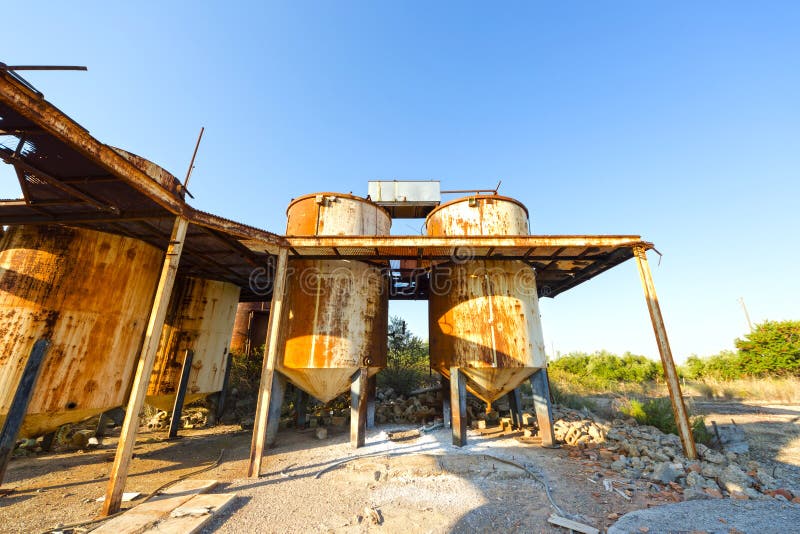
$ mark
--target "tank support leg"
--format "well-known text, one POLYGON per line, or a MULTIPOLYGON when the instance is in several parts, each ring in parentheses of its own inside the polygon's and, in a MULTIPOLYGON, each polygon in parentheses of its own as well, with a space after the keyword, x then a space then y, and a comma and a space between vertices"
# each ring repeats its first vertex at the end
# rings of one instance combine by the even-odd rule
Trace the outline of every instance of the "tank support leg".
POLYGON ((633 250, 639 272, 659 351, 672 404, 676 424, 686 457, 690 459, 697 459, 697 452, 688 415, 683 399, 679 381, 660 308, 646 254, 646 248, 637 245, 633 250))
POLYGON ((533 402, 538 424, 542 447, 555 447, 556 445, 553 429, 553 420, 549 389, 549 383, 546 369, 542 368, 532 375, 530 380, 533 392, 533 402))
POLYGON ((184 360, 182 365, 182 369, 172 411, 168 435, 168 439, 175 439, 181 422, 181 416, 184 404, 185 397, 193 362, 193 350, 187 349, 184 355, 184 360))
POLYGON ((275 442, 279 428, 282 406, 287 383, 286 380, 280 373, 276 372, 273 374, 272 393, 270 401, 268 420, 266 430, 266 442, 267 446, 273 446, 275 442))
POLYGON ((52 446, 56 436, 56 432, 52 432, 45 434, 42 438, 41 447, 42 451, 49 452, 52 450, 52 446))
POLYGON ((186 218, 178 216, 175 220, 147 325, 141 353, 137 366, 115 457, 112 467, 101 514, 107 516, 119 511, 129 468, 138 431, 141 412, 150 380, 169 303, 189 222, 186 218))
POLYGON ((270 401, 282 327, 283 311, 288 264, 288 249, 282 247, 279 252, 273 285, 273 292, 267 331, 267 342, 263 362, 259 390, 247 476, 251 478, 259 478, 262 460, 266 442, 266 432, 269 413, 270 401))
POLYGON ((512 420, 512 426, 516 429, 522 429, 521 393, 519 388, 516 388, 508 393, 508 398, 511 418, 512 420))
POLYGON ((307 402, 308 396, 306 392, 299 388, 295 387, 295 408, 297 416, 296 428, 301 429, 305 429, 307 425, 307 402))
POLYGON ((442 411, 444 424, 447 428, 451 427, 451 419, 452 415, 451 412, 450 389, 450 379, 443 376, 441 378, 442 411))
POLYGON ((356 448, 364 446, 365 440, 367 416, 368 392, 368 368, 362 366, 353 376, 351 387, 351 406, 350 439, 351 447, 356 448))
POLYGON ((22 425, 43 361, 49 347, 49 341, 41 339, 34 344, 17 387, 0 434, 0 485, 3 482, 6 470, 14 449, 19 431, 22 425))
POLYGON ((226 361, 224 374, 222 388, 218 396, 218 400, 216 410, 216 422, 220 421, 224 413, 226 397, 228 392, 233 355, 229 351, 226 356, 226 361))
POLYGON ((368 389, 367 401, 366 428, 371 429, 375 427, 376 396, 377 390, 377 375, 372 375, 368 380, 367 391, 368 389))
POLYGON ((458 367, 450 367, 450 401, 452 412, 452 442, 454 446, 461 447, 467 445, 466 424, 466 419, 467 415, 466 404, 467 397, 466 390, 466 377, 458 367))

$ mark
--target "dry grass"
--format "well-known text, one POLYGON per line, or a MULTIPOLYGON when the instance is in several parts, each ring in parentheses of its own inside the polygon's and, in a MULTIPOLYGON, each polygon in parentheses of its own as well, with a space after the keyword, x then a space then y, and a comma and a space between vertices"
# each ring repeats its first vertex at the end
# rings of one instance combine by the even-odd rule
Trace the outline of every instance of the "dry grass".
POLYGON ((730 400, 734 399, 768 401, 784 403, 800 403, 800 379, 792 378, 769 378, 767 379, 743 379, 728 381, 712 379, 704 379, 700 381, 686 381, 685 386, 686 392, 708 399, 730 400))

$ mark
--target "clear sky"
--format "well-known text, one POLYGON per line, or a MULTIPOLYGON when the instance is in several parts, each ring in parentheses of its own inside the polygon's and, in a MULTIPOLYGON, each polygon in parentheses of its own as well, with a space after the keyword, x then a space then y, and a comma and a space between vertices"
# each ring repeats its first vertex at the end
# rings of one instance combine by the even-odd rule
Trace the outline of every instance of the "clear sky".
MULTIPOLYGON (((207 127, 190 187, 196 207, 282 234, 288 200, 304 193, 333 190, 365 195, 369 179, 440 179, 444 189, 490 187, 502 178, 501 192, 528 205, 535 234, 640 234, 665 254, 661 262, 651 253, 654 277, 676 359, 723 350, 748 329, 738 299, 743 296, 754 321, 800 319, 800 238, 800 2, 559 2, 543 3, 321 2, 204 2, 42 2, 30 20, 23 14, 4 27, 0 60, 9 64, 76 64, 89 66, 89 72, 24 73, 51 101, 105 142, 135 152, 183 176, 200 126, 207 127)), ((548 350, 624 350, 658 356, 635 265, 629 262, 553 300, 543 298, 542 311, 548 350)), ((427 337, 426 308, 421 302, 392 307, 423 339, 427 337)), ((0 165, 0 198, 20 196, 13 174, 0 165)), ((418 233, 421 221, 397 220, 393 233, 418 233)))

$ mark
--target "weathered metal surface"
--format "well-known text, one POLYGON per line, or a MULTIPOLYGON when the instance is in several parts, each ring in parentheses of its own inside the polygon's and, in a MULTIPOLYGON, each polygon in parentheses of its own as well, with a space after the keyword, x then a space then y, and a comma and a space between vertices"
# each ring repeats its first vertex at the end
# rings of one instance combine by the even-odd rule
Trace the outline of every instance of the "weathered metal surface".
POLYGON ((147 394, 146 402, 163 410, 169 410, 173 403, 179 382, 184 355, 187 349, 193 350, 194 358, 186 393, 185 403, 189 403, 222 389, 227 353, 239 297, 239 288, 229 283, 188 277, 176 280, 162 332, 158 350, 147 394))
POLYGON ((63 227, 10 227, 0 241, 0 418, 4 418, 12 395, 35 339, 48 338, 52 343, 28 409, 20 436, 38 436, 57 429, 62 424, 79 421, 125 403, 133 369, 138 353, 161 263, 162 252, 138 240, 89 230, 63 227))
POLYGON ((674 416, 685 454, 690 459, 697 459, 697 452, 687 411, 683 399, 679 379, 672 355, 652 276, 644 247, 636 247, 634 251, 639 272, 658 347, 673 408, 674 416))
POLYGON ((250 355, 254 349, 264 346, 266 342, 269 311, 269 301, 243 302, 238 304, 234 324, 232 336, 230 342, 230 351, 235 354, 241 354, 250 355))
MULTIPOLYGON (((380 267, 369 263, 343 260, 296 260, 291 263, 287 284, 286 307, 282 356, 278 358, 277 369, 299 387, 325 403, 350 388, 351 378, 360 367, 367 367, 371 376, 385 366, 388 322, 388 293, 387 280, 381 273, 380 267)), ((287 233, 296 235, 305 233, 382 235, 389 233, 391 220, 383 209, 359 197, 329 193, 302 196, 291 203, 288 210, 287 233)))
MULTIPOLYGON (((535 274, 530 266, 520 261, 474 259, 467 253, 435 267, 431 276, 429 315, 431 366, 446 377, 452 367, 459 367, 467 379, 467 388, 485 401, 491 402, 513 390, 546 362, 538 302, 535 274)), ((428 233, 466 235, 520 234, 528 231, 526 208, 516 201, 499 196, 477 196, 458 200, 437 208, 426 220, 428 233)))

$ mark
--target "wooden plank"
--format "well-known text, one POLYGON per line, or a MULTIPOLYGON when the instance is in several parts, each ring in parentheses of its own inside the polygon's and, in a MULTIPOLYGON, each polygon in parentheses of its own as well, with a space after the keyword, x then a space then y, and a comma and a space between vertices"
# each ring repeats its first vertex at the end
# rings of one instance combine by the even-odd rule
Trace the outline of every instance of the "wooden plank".
POLYGON ((599 534, 599 529, 572 520, 553 514, 552 513, 548 520, 552 524, 566 528, 570 530, 586 534, 599 534))
POLYGON ((97 534, 137 534, 150 527, 172 511, 197 495, 209 491, 219 483, 215 480, 188 479, 166 489, 162 493, 114 518, 92 531, 97 534))
POLYGON ((0 434, 0 484, 2 484, 8 464, 11 458, 19 431, 25 417, 34 388, 41 369, 41 365, 51 343, 43 338, 34 343, 22 373, 0 434))
POLYGON ((173 226, 170 242, 165 257, 146 331, 141 355, 138 364, 114 461, 111 472, 102 514, 106 516, 115 513, 119 510, 140 421, 140 415, 144 402, 159 344, 161 334, 189 223, 185 218, 177 217, 173 226))
POLYGON ((212 519, 214 515, 223 511, 232 504, 237 495, 224 492, 223 494, 214 494, 196 495, 176 508, 166 517, 151 528, 145 530, 143 534, 192 534, 198 532, 212 519), (205 508, 206 512, 202 513, 205 508))
POLYGON ((272 299, 268 324, 267 350, 263 360, 256 414, 251 444, 250 457, 247 474, 248 478, 259 478, 266 439, 270 402, 272 395, 272 387, 279 347, 281 333, 283 310, 288 264, 288 249, 282 247, 279 252, 274 281, 272 299))

